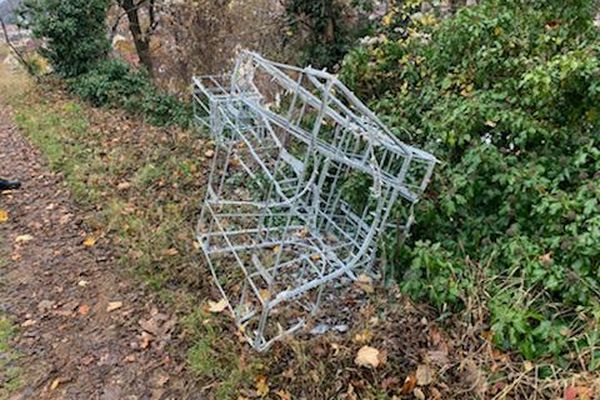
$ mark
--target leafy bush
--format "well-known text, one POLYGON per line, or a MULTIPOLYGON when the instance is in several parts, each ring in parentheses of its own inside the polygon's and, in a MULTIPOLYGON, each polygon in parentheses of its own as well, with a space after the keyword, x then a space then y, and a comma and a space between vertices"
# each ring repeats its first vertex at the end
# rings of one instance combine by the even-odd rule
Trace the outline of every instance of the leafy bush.
POLYGON ((191 113, 189 107, 174 97, 163 93, 153 84, 145 71, 132 69, 127 63, 119 60, 108 60, 98 64, 88 72, 75 78, 69 79, 69 85, 72 91, 95 106, 111 106, 122 107, 134 114, 139 114, 146 118, 150 124, 161 126, 170 125, 188 126, 191 120, 191 113))
POLYGON ((21 23, 32 30, 33 35, 45 41, 41 51, 42 55, 50 61, 56 72, 68 77, 75 76, 87 71, 96 63, 105 57, 110 47, 107 37, 105 22, 106 15, 109 5, 109 0, 24 0, 19 12, 21 23))
POLYGON ((588 348, 582 357, 589 369, 599 368, 600 257, 600 39, 593 22, 595 12, 592 0, 557 1, 491 0, 479 6, 463 8, 452 18, 440 21, 433 14, 421 14, 414 1, 395 8, 385 19, 378 36, 367 40, 346 57, 341 77, 377 110, 391 126, 413 131, 412 137, 397 129, 402 139, 428 148, 444 162, 438 169, 428 197, 417 208, 417 222, 407 247, 396 250, 395 262, 403 273, 400 279, 403 289, 417 298, 457 310, 464 306, 475 287, 483 286, 495 342, 504 349, 517 349, 527 358, 551 356, 562 362, 569 361, 568 350, 588 348))

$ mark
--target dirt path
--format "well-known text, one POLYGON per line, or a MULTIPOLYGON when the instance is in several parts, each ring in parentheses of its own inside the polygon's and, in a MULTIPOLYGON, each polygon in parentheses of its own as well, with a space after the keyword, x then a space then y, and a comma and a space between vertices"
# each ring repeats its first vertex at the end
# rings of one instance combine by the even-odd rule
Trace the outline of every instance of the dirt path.
POLYGON ((0 174, 24 181, 23 191, 0 195, 0 207, 9 212, 9 221, 0 225, 0 309, 9 315, 20 328, 14 345, 22 355, 23 389, 10 399, 179 399, 196 397, 183 390, 185 386, 179 377, 184 366, 168 356, 166 349, 172 344, 174 321, 152 295, 126 277, 111 251, 100 243, 84 243, 87 235, 82 222, 82 213, 74 204, 60 177, 51 173, 38 152, 30 146, 13 124, 8 109, 0 102, 0 174))

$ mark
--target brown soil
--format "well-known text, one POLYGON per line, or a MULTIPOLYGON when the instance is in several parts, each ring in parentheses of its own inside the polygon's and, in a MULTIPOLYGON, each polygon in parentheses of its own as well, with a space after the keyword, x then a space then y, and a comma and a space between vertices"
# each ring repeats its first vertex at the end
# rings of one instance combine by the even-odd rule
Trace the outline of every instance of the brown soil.
POLYGON ((84 243, 87 236, 80 213, 62 182, 62 178, 50 172, 37 151, 23 138, 11 122, 8 107, 1 106, 0 112, 0 175, 22 180, 25 184, 22 190, 0 195, 0 207, 9 212, 9 221, 0 225, 0 249, 4 262, 0 275, 0 305, 20 328, 14 345, 22 355, 23 389, 13 399, 170 399, 193 398, 181 377, 184 364, 173 359, 165 349, 173 344, 172 330, 176 321, 151 293, 125 275, 109 248, 101 243, 84 243))

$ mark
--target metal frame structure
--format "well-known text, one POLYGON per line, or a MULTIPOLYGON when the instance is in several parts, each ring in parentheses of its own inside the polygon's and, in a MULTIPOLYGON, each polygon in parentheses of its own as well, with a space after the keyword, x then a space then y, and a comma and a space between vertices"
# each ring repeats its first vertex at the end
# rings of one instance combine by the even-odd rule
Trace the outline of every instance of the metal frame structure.
POLYGON ((310 68, 302 68, 271 62, 252 52, 241 52, 231 75, 195 77, 193 81, 197 123, 208 128, 215 142, 215 150, 205 198, 197 228, 197 237, 218 288, 227 301, 229 310, 250 344, 259 351, 265 350, 275 341, 302 328, 310 316, 317 312, 324 290, 345 277, 355 279, 357 271, 368 273, 372 269, 377 251, 377 238, 388 226, 387 221, 391 218, 406 231, 412 222, 412 209, 430 180, 436 161, 432 155, 399 141, 363 103, 333 75, 310 68))

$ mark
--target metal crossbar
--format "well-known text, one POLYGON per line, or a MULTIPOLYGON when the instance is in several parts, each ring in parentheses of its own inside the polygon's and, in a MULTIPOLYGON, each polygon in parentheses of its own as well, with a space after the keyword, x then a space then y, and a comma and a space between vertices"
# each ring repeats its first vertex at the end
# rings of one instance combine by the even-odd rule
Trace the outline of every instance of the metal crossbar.
POLYGON ((377 238, 388 226, 391 216, 405 231, 411 227, 413 206, 426 188, 437 161, 432 155, 399 141, 371 111, 333 75, 310 68, 302 68, 271 62, 252 52, 241 52, 231 75, 194 77, 193 81, 197 124, 209 129, 216 144, 204 203, 198 223, 197 237, 214 279, 241 331, 253 347, 261 352, 283 337, 301 329, 318 310, 324 289, 347 277, 354 279, 357 273, 369 273, 373 267, 377 251, 377 238))

